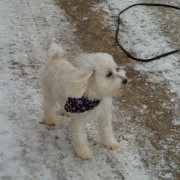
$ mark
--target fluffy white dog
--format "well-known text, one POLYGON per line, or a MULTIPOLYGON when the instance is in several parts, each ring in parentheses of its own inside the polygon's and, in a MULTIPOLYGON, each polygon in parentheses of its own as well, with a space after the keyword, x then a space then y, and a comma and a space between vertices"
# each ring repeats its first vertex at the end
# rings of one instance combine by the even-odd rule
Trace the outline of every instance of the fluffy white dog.
POLYGON ((112 56, 106 53, 83 54, 78 58, 79 67, 75 67, 64 59, 64 50, 59 45, 52 43, 44 66, 40 74, 40 79, 43 92, 44 121, 48 125, 55 125, 57 121, 54 108, 57 101, 60 105, 62 115, 70 115, 72 121, 71 125, 74 148, 77 155, 83 159, 88 159, 92 156, 88 147, 86 131, 86 122, 93 119, 98 119, 98 124, 99 134, 103 145, 109 149, 115 149, 118 145, 113 135, 111 121, 112 117, 111 113, 112 97, 117 95, 120 91, 123 85, 127 83, 127 80, 125 75, 125 71, 119 69, 113 59, 112 56))

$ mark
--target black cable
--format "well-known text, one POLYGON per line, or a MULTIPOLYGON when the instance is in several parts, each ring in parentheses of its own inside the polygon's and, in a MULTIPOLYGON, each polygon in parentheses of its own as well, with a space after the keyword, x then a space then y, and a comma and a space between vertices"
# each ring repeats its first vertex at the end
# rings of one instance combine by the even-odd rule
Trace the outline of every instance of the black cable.
POLYGON ((116 40, 119 46, 126 55, 130 58, 137 61, 144 62, 148 62, 156 60, 169 55, 173 54, 178 52, 180 50, 176 50, 162 54, 158 56, 152 57, 154 58, 145 59, 137 58, 133 56, 127 51, 126 50, 120 43, 118 40, 119 30, 120 25, 121 21, 120 19, 120 15, 127 10, 135 6, 158 6, 162 7, 171 8, 175 9, 180 10, 180 8, 178 7, 165 4, 157 4, 141 3, 137 3, 139 4, 135 4, 128 7, 120 12, 118 16, 118 24, 115 36, 115 40, 116 40))

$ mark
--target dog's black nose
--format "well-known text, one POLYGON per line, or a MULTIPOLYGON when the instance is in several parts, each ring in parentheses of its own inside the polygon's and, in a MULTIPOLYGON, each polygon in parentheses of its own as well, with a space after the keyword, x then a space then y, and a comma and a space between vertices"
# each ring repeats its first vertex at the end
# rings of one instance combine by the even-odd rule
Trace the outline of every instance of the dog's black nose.
POLYGON ((123 84, 127 84, 128 80, 126 79, 125 78, 122 82, 123 84))

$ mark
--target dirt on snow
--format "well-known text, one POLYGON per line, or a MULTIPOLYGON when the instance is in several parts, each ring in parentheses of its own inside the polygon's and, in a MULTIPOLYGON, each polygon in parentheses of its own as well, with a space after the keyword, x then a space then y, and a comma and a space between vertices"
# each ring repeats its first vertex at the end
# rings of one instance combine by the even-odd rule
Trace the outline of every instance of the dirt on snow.
MULTIPOLYGON (((71 22, 76 24, 77 30, 75 33, 78 38, 77 42, 84 51, 89 52, 106 52, 112 55, 119 66, 124 66, 127 73, 127 77, 129 78, 129 82, 123 92, 121 97, 117 98, 118 104, 122 112, 128 112, 128 114, 131 118, 125 123, 129 123, 133 124, 141 129, 136 137, 137 142, 142 160, 147 168, 151 168, 155 170, 158 167, 162 157, 165 159, 165 163, 168 167, 168 169, 161 168, 162 173, 171 173, 176 180, 180 179, 180 173, 179 168, 175 169, 171 166, 173 162, 178 167, 180 167, 180 156, 174 151, 177 147, 176 146, 180 138, 179 132, 180 130, 179 126, 174 126, 172 123, 172 118, 177 112, 174 111, 174 104, 170 100, 169 96, 176 98, 175 92, 168 95, 165 93, 166 82, 162 85, 155 83, 151 83, 147 81, 147 77, 134 69, 133 67, 136 62, 130 61, 121 50, 120 50, 115 41, 112 32, 108 26, 104 27, 103 23, 105 23, 103 11, 93 11, 91 6, 94 6, 101 1, 97 0, 65 0, 67 1, 59 0, 59 6, 64 9, 69 17, 71 22), (155 149, 150 154, 151 148, 146 148, 148 140, 155 149), (173 141, 168 141, 166 137, 173 137, 173 141), (143 129, 147 130, 149 134, 143 134, 143 129), (144 107, 145 111, 141 112, 142 107, 144 107), (162 105, 163 103, 167 105, 164 108, 162 105)), ((123 123, 113 122, 114 131, 118 131, 122 124, 123 123)), ((114 17, 114 21, 116 21, 116 17, 114 17)))

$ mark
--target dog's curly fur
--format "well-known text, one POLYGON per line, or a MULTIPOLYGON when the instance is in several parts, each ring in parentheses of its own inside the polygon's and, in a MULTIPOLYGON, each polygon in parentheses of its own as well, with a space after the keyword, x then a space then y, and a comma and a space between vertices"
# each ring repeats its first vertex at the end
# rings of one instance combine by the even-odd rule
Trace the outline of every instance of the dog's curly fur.
POLYGON ((61 115, 66 115, 71 117, 72 121, 71 125, 74 148, 77 155, 83 159, 89 159, 91 156, 87 141, 86 128, 85 128, 87 120, 98 119, 98 124, 99 134, 103 145, 108 149, 112 149, 117 148, 118 144, 114 138, 112 130, 111 119, 112 117, 111 112, 112 100, 111 98, 119 93, 122 87, 127 81, 124 70, 117 70, 117 65, 114 61, 111 55, 105 53, 83 54, 78 57, 79 67, 75 67, 70 63, 64 59, 64 50, 58 44, 52 43, 46 60, 45 65, 41 71, 40 75, 40 79, 43 92, 43 100, 44 116, 44 120, 47 125, 55 125, 57 121, 54 108, 57 101, 60 105, 61 109, 61 115), (83 96, 91 100, 98 99, 102 102, 98 105, 95 109, 87 111, 83 113, 68 113, 64 110, 64 106, 68 97, 78 98, 82 97, 83 96))

